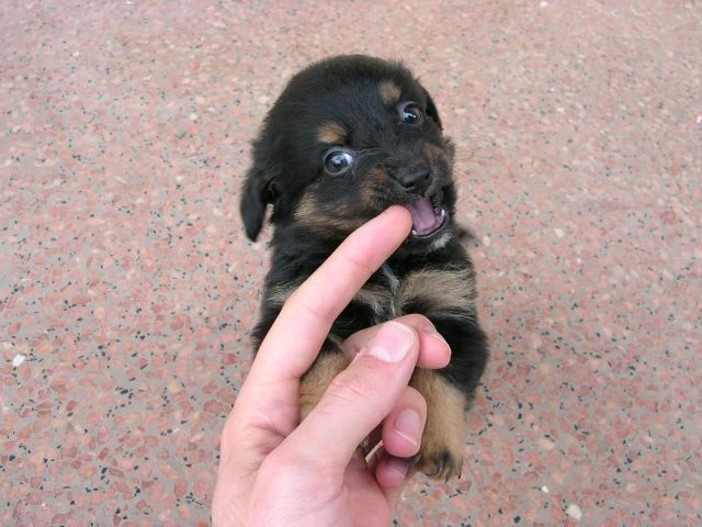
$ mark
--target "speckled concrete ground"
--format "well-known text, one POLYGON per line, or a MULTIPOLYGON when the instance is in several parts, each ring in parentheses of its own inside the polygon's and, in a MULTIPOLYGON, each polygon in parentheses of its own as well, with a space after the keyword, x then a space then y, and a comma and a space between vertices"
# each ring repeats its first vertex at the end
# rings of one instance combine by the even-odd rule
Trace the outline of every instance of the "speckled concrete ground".
POLYGON ((239 187, 248 162, 249 140, 288 76, 311 61, 333 53, 357 51, 406 60, 429 87, 460 150, 458 177, 462 193, 462 220, 478 234, 475 249, 484 324, 492 337, 493 359, 472 415, 462 482, 436 486, 419 479, 407 490, 396 518, 399 526, 521 525, 700 525, 702 521, 701 225, 702 210, 702 5, 694 0, 601 2, 597 1, 430 2, 309 4, 294 2, 24 2, 5 0, 0 8, 0 379, 2 390, 0 429, 0 525, 195 525, 208 523, 220 428, 251 360, 246 334, 253 324, 266 260, 265 243, 247 244, 236 212, 239 187))

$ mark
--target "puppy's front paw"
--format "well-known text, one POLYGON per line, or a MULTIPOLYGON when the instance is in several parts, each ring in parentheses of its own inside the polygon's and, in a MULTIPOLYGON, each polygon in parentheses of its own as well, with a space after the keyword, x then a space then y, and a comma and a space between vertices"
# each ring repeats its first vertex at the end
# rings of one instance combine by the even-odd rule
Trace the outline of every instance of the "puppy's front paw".
POLYGON ((466 407, 466 396, 452 384, 435 371, 429 370, 417 369, 409 383, 424 396, 427 404, 427 419, 420 449, 417 455, 413 458, 416 468, 431 478, 446 481, 461 476, 463 463, 462 453, 465 436, 466 421, 465 417, 466 407))
POLYGON ((462 449, 456 445, 449 445, 449 441, 445 441, 441 438, 431 433, 425 434, 420 451, 413 459, 416 468, 427 476, 433 479, 445 481, 455 478, 460 478, 463 466, 462 449))

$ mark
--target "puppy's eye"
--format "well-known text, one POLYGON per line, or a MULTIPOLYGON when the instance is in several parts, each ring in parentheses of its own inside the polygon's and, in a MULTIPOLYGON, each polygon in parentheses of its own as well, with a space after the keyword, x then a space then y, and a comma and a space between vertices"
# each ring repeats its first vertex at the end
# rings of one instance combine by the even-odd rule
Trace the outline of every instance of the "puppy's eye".
POLYGON ((349 170, 353 163, 353 156, 347 150, 331 150, 324 156, 324 167, 327 173, 331 175, 340 175, 349 170))
POLYGON ((423 114, 417 103, 410 101, 401 104, 398 109, 401 118, 404 123, 411 125, 416 126, 420 125, 423 121, 423 114))

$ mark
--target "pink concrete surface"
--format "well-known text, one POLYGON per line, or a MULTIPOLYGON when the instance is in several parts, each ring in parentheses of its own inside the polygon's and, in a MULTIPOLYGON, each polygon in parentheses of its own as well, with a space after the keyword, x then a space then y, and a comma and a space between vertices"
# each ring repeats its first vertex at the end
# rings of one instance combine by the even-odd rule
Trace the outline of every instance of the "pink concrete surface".
POLYGON ((405 60, 428 86, 459 149, 457 177, 462 195, 460 220, 474 230, 482 316, 494 353, 470 420, 463 480, 440 486, 418 477, 404 493, 395 524, 405 526, 579 525, 684 526, 702 525, 702 275, 702 4, 693 0, 445 2, 146 2, 135 0, 102 2, 5 0, 0 7, 0 364, 0 525, 207 525, 218 456, 218 436, 252 358, 247 333, 254 323, 267 259, 265 242, 247 243, 237 212, 238 195, 256 128, 289 76, 311 61, 336 53, 361 52, 405 60))

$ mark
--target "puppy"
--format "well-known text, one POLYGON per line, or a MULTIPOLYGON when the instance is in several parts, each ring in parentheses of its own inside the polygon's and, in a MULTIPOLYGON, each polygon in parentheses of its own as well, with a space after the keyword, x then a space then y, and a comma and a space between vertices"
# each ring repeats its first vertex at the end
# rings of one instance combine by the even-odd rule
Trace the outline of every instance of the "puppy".
POLYGON ((462 232, 455 223, 456 190, 452 178, 454 147, 450 139, 442 134, 442 123, 435 104, 429 94, 403 65, 361 55, 335 57, 313 64, 293 77, 270 111, 253 146, 253 163, 248 173, 241 198, 240 209, 248 238, 257 239, 270 204, 272 208, 272 264, 266 278, 259 321, 253 335, 259 345, 290 294, 315 270, 352 231, 393 204, 405 206, 412 215, 412 233, 390 259, 369 280, 335 322, 316 362, 301 381, 302 418, 318 402, 331 380, 350 363, 339 348, 344 339, 357 331, 411 312, 426 315, 451 346, 451 364, 440 370, 416 369, 410 384, 423 394, 428 406, 427 422, 419 454, 413 459, 418 469, 430 477, 447 480, 461 475, 466 413, 488 358, 486 338, 478 323, 473 265, 460 242, 462 232))

